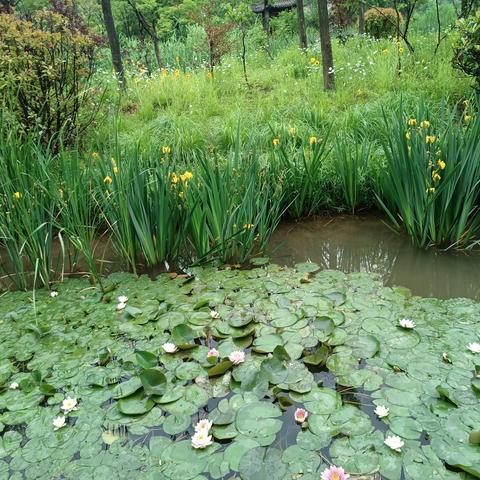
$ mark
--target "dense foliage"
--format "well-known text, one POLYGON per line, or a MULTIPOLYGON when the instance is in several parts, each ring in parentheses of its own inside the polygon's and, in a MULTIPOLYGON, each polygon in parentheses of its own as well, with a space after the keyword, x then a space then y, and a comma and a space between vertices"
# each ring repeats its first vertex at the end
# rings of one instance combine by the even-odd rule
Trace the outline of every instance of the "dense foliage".
POLYGON ((397 27, 402 21, 401 13, 397 13, 393 8, 387 8, 375 7, 365 11, 365 29, 366 33, 371 35, 376 38, 395 36, 397 31, 397 27))
POLYGON ((461 19, 458 24, 458 38, 457 43, 454 47, 453 65, 474 79, 476 88, 480 92, 480 8, 475 15, 466 19, 461 19))
POLYGON ((54 10, 37 13, 31 20, 23 20, 12 14, 0 14, 0 88, 2 104, 9 107, 6 114, 15 116, 23 132, 35 131, 47 141, 62 132, 63 141, 71 142, 82 128, 89 124, 92 118, 91 113, 97 109, 89 91, 93 87, 90 82, 94 69, 94 52, 96 39, 87 32, 76 16, 67 10, 59 12, 54 10))

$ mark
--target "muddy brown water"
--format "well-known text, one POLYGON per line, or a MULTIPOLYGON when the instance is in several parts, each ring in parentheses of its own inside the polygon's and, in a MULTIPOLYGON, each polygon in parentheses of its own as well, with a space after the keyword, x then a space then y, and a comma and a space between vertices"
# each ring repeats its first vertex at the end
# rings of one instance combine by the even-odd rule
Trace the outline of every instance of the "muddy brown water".
MULTIPOLYGON (((480 251, 470 253, 450 251, 446 252, 433 249, 423 250, 414 246, 408 236, 394 231, 388 227, 385 219, 373 214, 368 215, 321 217, 315 219, 296 222, 282 222, 275 232, 269 246, 270 257, 275 263, 289 266, 309 260, 316 263, 323 269, 336 269, 346 272, 365 272, 379 274, 386 285, 397 285, 409 288, 413 294, 426 297, 447 298, 465 297, 480 300, 480 251)), ((124 270, 125 265, 116 255, 111 241, 103 237, 98 240, 95 251, 98 266, 103 275, 124 270)), ((53 255, 56 260, 54 267, 56 272, 61 272, 62 252, 59 243, 55 242, 53 255)), ((158 268, 148 269, 139 266, 138 272, 148 274, 153 278, 166 270, 163 265, 158 268)), ((86 263, 79 258, 79 262, 73 269, 79 277, 87 271, 86 263)), ((12 283, 0 277, 0 292, 12 283)), ((65 271, 72 271, 71 259, 66 259, 65 271)), ((6 261, 3 266, 8 271, 13 271, 6 261)), ((6 254, 0 250, 0 256, 5 262, 6 254)))
POLYGON ((300 222, 288 222, 280 224, 273 237, 270 246, 277 249, 273 255, 275 262, 289 266, 310 260, 325 269, 336 269, 346 272, 366 272, 379 274, 386 285, 397 285, 409 288, 413 294, 425 297, 448 298, 465 297, 480 300, 480 252, 469 253, 452 251, 424 250, 415 247, 407 235, 393 231, 384 219, 373 215, 366 216, 346 216, 326 217, 300 222))

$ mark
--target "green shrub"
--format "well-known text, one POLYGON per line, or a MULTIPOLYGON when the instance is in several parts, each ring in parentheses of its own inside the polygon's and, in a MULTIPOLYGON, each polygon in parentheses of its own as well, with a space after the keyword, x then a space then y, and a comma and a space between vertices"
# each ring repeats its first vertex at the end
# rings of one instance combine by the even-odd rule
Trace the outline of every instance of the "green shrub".
POLYGON ((85 107, 85 112, 95 111, 91 104, 92 96, 87 88, 93 72, 94 38, 87 33, 74 17, 51 11, 44 11, 36 14, 31 21, 23 20, 12 14, 0 14, 0 84, 1 104, 6 107, 25 132, 38 132, 46 141, 62 132, 63 142, 73 140, 76 131, 90 123, 91 114, 83 121, 81 117, 81 108, 85 107))
POLYGON ((373 7, 366 11, 364 16, 365 20, 365 32, 373 37, 378 38, 393 36, 396 34, 398 21, 402 22, 403 18, 399 12, 399 19, 397 16, 397 12, 392 8, 373 7))
POLYGON ((466 19, 462 19, 457 23, 458 33, 458 38, 454 47, 453 62, 453 67, 462 71, 467 75, 473 77, 475 81, 475 88, 480 91, 480 8, 475 15, 466 19))

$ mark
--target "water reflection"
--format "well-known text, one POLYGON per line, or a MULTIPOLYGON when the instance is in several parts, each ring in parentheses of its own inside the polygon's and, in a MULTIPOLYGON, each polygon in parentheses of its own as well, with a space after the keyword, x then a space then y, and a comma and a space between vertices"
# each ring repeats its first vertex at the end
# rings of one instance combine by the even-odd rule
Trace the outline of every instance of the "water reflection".
POLYGON ((296 223, 284 223, 276 230, 270 246, 276 249, 275 262, 291 266, 296 263, 311 260, 326 269, 336 269, 346 272, 367 272, 380 274, 385 284, 406 286, 416 295, 441 298, 464 297, 480 299, 480 253, 469 254, 454 252, 425 251, 414 247, 407 236, 392 231, 381 219, 374 216, 340 216, 332 218, 324 218, 296 223))

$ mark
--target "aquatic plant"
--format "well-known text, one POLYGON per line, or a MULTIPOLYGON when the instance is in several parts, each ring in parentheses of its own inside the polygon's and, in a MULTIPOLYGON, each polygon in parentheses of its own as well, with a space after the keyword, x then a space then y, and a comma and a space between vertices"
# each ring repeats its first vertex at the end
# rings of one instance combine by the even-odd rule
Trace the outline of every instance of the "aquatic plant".
POLYGON ((450 480, 479 478, 480 372, 477 349, 467 345, 480 342, 479 304, 467 299, 440 300, 410 296, 404 288, 387 288, 370 275, 323 270, 309 262, 291 269, 272 265, 250 270, 238 270, 194 267, 191 276, 161 274, 156 281, 121 272, 104 280, 104 294, 84 280, 71 279, 58 286, 58 297, 39 290, 34 310, 26 291, 3 294, 0 306, 2 348, 0 358, 0 474, 6 476, 84 478, 186 478, 238 476, 245 480, 264 478, 282 480, 300 475, 305 479, 365 477, 375 472, 391 480, 441 477, 450 480), (398 328, 400 318, 414 319, 415 329, 398 328), (116 310, 118 298, 129 294, 126 308, 116 310), (219 353, 214 362, 207 360, 212 349, 219 353))
POLYGON ((480 119, 477 115, 467 122, 453 112, 445 117, 446 127, 430 120, 424 105, 420 104, 416 117, 406 117, 404 110, 392 118, 385 117, 386 126, 391 133, 384 145, 386 161, 383 169, 379 172, 377 180, 377 200, 395 226, 404 228, 415 244, 421 247, 436 245, 446 247, 467 248, 477 240, 480 232, 480 217, 478 213, 478 204, 480 197, 480 144, 477 140, 480 136, 480 119))

